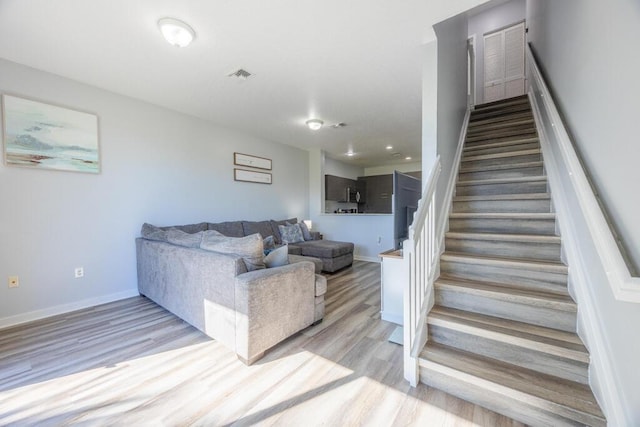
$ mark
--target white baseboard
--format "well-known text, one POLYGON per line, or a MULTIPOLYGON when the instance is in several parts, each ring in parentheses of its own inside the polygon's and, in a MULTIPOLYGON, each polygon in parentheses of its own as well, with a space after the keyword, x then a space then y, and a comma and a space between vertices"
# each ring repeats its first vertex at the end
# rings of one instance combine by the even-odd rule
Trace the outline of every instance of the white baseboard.
POLYGON ((111 302, 140 295, 139 294, 137 288, 125 291, 98 297, 83 300, 67 304, 59 305, 43 309, 3 318, 0 318, 0 329, 57 315, 95 306, 111 302))
POLYGON ((354 260, 370 262, 373 262, 380 263, 381 261, 379 257, 367 257, 358 255, 354 255, 354 260))

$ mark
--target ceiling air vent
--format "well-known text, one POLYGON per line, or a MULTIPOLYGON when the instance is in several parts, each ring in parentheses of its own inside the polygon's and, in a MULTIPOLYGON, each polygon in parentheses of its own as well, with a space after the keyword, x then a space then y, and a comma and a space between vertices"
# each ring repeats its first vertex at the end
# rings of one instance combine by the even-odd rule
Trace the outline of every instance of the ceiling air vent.
POLYGON ((336 129, 341 128, 347 126, 347 124, 343 122, 341 122, 337 123, 330 126, 336 129))
POLYGON ((253 74, 241 68, 228 74, 228 77, 236 78, 243 81, 248 79, 253 74))

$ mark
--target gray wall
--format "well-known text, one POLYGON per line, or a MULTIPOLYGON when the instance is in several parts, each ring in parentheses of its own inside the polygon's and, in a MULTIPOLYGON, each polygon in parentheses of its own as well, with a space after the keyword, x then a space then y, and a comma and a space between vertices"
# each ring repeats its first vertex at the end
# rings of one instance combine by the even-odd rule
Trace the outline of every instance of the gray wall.
POLYGON ((503 4, 499 5, 473 16, 468 19, 468 33, 469 37, 475 36, 476 80, 476 104, 483 104, 484 86, 484 41, 483 37, 485 33, 490 32, 523 21, 526 15, 526 0, 513 0, 503 4))
POLYGON ((262 219, 291 217, 308 218, 308 152, 288 146, 259 139, 213 125, 207 122, 0 59, 0 92, 29 97, 96 113, 99 117, 102 173, 97 175, 9 167, 0 163, 0 277, 5 285, 0 286, 0 326, 72 309, 136 293, 136 266, 134 241, 143 222, 166 225, 239 219, 262 219), (273 158, 273 185, 234 182, 233 177, 233 151, 273 158), (18 289, 7 289, 6 280, 8 275, 19 275, 21 283, 18 289), (84 266, 85 278, 74 279, 74 267, 84 266))
POLYGON ((436 201, 436 211, 440 212, 444 198, 449 176, 452 169, 463 121, 467 108, 467 17, 462 14, 434 26, 437 37, 437 72, 438 76, 437 101, 437 152, 440 157, 442 172, 438 183, 436 201))
MULTIPOLYGON (((637 101, 640 97, 640 58, 635 34, 640 26, 640 3, 634 0, 618 0, 614 2, 602 2, 595 0, 566 0, 562 1, 530 0, 527 4, 527 18, 529 25, 529 39, 574 141, 601 196, 636 264, 640 261, 640 226, 638 222, 640 199, 635 187, 640 180, 640 169, 637 164, 640 154, 636 125, 638 108, 637 101)), ((597 321, 601 324, 615 378, 616 387, 622 394, 630 425, 640 425, 640 371, 637 366, 640 359, 640 343, 635 335, 635 329, 640 323, 640 305, 616 301, 606 281, 595 278, 589 290, 597 304, 597 321)))

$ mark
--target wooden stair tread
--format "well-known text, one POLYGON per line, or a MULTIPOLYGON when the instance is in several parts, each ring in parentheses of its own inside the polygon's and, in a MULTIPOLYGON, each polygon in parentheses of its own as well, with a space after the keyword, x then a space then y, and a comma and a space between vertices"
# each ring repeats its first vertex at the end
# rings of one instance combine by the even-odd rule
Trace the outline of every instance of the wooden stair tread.
POLYGON ((513 120, 517 120, 527 118, 534 118, 532 111, 529 109, 524 108, 520 111, 510 112, 509 114, 499 115, 491 117, 491 116, 483 118, 481 117, 475 117, 471 118, 469 123, 470 127, 480 126, 484 124, 505 122, 513 120))
POLYGON ((535 167, 539 167, 543 166, 543 161, 536 161, 534 162, 527 162, 515 163, 492 165, 487 165, 473 166, 467 165, 459 169, 459 173, 483 172, 516 169, 535 167))
POLYGON ((510 242, 535 243, 560 244, 562 239, 558 236, 554 236, 535 234, 488 233, 482 232, 481 233, 475 232, 462 232, 450 231, 445 233, 446 238, 477 240, 486 240, 510 242))
POLYGON ((496 178, 473 180, 466 180, 458 181, 457 184, 459 186, 472 186, 481 185, 500 184, 519 183, 536 182, 540 182, 547 181, 547 175, 541 175, 539 176, 511 177, 509 178, 496 178))
POLYGON ((471 122, 467 133, 484 132, 499 129, 511 127, 515 127, 525 125, 534 124, 533 116, 529 118, 524 118, 501 121, 479 124, 475 122, 471 122))
POLYGON ((515 139, 510 141, 490 142, 469 146, 465 146, 463 150, 466 153, 472 151, 488 149, 492 148, 496 148, 514 146, 524 144, 540 142, 538 137, 528 137, 530 138, 515 139))
POLYGON ((555 220, 557 214, 553 213, 512 213, 472 212, 452 212, 449 217, 451 219, 516 219, 543 220, 555 220))
POLYGON ((470 156, 462 159, 462 162, 469 162, 481 160, 497 159, 504 158, 522 156, 530 155, 541 154, 541 150, 539 149, 520 150, 505 152, 496 153, 480 155, 470 156))
POLYGON ((435 288, 445 288, 455 291, 488 296, 494 299, 506 301, 516 301, 538 307, 547 307, 566 312, 573 313, 577 312, 577 308, 575 303, 567 292, 563 294, 547 292, 542 290, 535 290, 512 287, 508 285, 483 281, 473 281, 444 274, 437 279, 435 283, 435 288))
POLYGON ((487 387, 495 391, 495 387, 486 383, 491 383, 499 389, 517 399, 522 398, 526 399, 533 405, 543 404, 543 408, 547 409, 559 406, 603 420, 604 416, 588 386, 578 383, 527 369, 486 357, 477 355, 436 343, 428 343, 420 354, 419 364, 426 367, 430 361, 459 372, 467 374, 478 379, 487 387), (516 393, 521 393, 528 396, 517 396, 516 393), (528 399, 529 395, 535 399, 528 399), (511 395, 510 391, 516 392, 511 395))
POLYGON ((447 328, 473 335, 511 344, 569 359, 585 364, 589 363, 589 353, 576 334, 546 327, 533 325, 527 323, 436 305, 430 312, 427 320, 428 324, 447 328))
POLYGON ((550 193, 523 193, 521 194, 508 194, 486 195, 462 196, 454 196, 452 201, 473 201, 496 200, 525 200, 546 199, 550 199, 550 193))
POLYGON ((568 270, 567 266, 559 262, 531 260, 527 259, 499 257, 490 257, 474 254, 450 252, 446 251, 441 255, 441 259, 446 261, 461 262, 469 264, 478 264, 522 269, 533 270, 562 274, 567 274, 568 270))

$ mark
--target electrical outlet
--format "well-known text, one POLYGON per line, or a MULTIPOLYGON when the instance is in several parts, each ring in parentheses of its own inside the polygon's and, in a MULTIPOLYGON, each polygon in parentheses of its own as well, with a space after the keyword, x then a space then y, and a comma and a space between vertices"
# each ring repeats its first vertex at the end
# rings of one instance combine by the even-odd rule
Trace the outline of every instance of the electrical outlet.
POLYGON ((18 276, 9 276, 8 281, 8 287, 11 288, 15 288, 19 287, 19 280, 18 276))
POLYGON ((84 276, 84 272, 83 267, 78 267, 74 269, 75 278, 81 278, 84 276))

